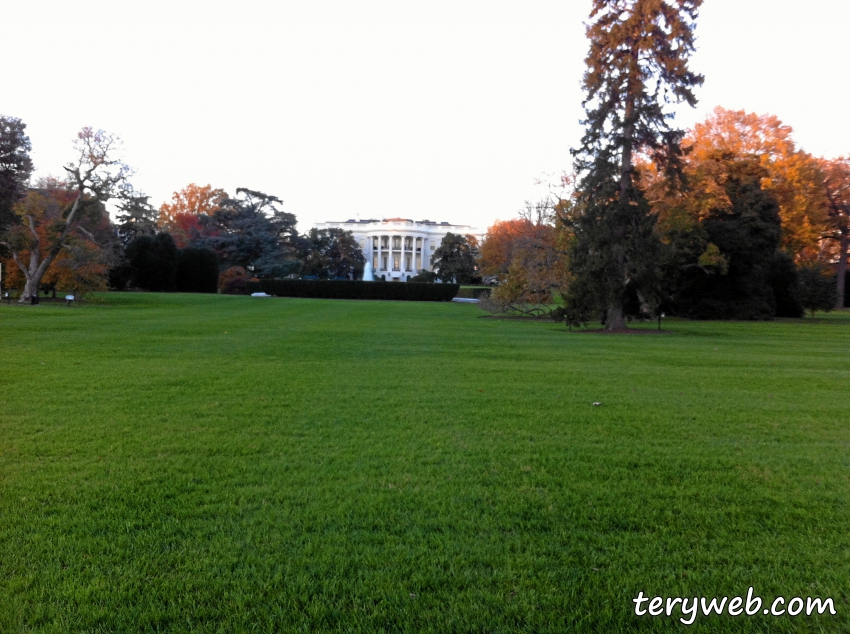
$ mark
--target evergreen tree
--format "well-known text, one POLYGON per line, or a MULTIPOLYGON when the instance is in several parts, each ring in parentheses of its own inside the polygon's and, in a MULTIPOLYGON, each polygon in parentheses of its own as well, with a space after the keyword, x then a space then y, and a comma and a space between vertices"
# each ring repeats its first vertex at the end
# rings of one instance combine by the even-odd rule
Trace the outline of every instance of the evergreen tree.
POLYGON ((29 179, 33 170, 33 165, 29 155, 31 148, 30 139, 25 133, 26 124, 14 117, 0 116, 0 234, 7 226, 19 222, 12 209, 13 205, 25 196, 29 179))
POLYGON ((130 268, 130 282, 131 286, 145 290, 159 292, 172 292, 176 290, 177 263, 178 250, 172 237, 169 233, 160 233, 155 236, 142 235, 133 240, 126 249, 126 255, 130 268))
POLYGON ((219 277, 219 263, 217 255, 210 249, 186 248, 179 250, 177 258, 177 290, 181 292, 202 293, 217 293, 219 277))
POLYGON ((118 206, 119 212, 116 217, 117 222, 116 226, 119 238, 125 247, 137 237, 143 235, 154 236, 157 232, 157 220, 159 212, 149 202, 149 196, 141 194, 128 195, 118 206))
POLYGON ((241 198, 227 198, 222 200, 218 209, 211 215, 200 215, 198 236, 190 242, 190 247, 209 248, 216 252, 222 268, 241 266, 257 277, 281 278, 300 271, 303 263, 295 256, 302 242, 296 231, 297 222, 294 215, 281 210, 277 207, 282 201, 277 197, 240 187, 236 193, 241 198))
POLYGON ((581 147, 573 151, 580 176, 578 199, 566 221, 575 236, 570 253, 573 282, 569 301, 579 310, 605 312, 606 330, 624 329, 626 305, 635 294, 644 304, 657 304, 660 299, 658 260, 659 243, 653 231, 654 220, 638 184, 634 163, 636 154, 645 153, 671 174, 679 169, 681 131, 669 126, 673 115, 664 111, 664 104, 684 102, 692 106, 697 103, 692 90, 704 79, 688 70, 688 59, 694 48, 694 26, 701 0, 594 0, 587 33, 591 43, 584 80, 586 119, 581 147))

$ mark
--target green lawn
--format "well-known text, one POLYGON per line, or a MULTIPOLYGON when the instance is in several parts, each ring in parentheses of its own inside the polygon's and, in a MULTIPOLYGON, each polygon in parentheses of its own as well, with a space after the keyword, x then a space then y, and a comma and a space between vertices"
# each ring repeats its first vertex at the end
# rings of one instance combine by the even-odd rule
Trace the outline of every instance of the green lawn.
POLYGON ((833 597, 837 616, 699 616, 689 631, 850 632, 850 313, 775 323, 667 322, 668 334, 631 337, 569 332, 550 322, 489 319, 474 305, 112 293, 95 305, 0 306, 0 632, 600 632, 684 630, 675 617, 637 618, 632 599, 638 595, 719 597, 745 594, 750 585, 760 597, 833 597))

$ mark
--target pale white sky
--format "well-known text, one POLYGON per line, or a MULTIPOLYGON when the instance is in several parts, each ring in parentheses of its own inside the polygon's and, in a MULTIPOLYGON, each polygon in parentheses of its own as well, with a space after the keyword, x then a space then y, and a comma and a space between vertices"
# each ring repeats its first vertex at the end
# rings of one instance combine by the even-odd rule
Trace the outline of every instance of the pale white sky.
MULTIPOLYGON (((537 198, 544 192, 533 183, 546 173, 556 176, 571 165, 569 150, 581 137, 581 80, 587 48, 583 25, 590 8, 589 0, 526 0, 522 2, 464 0, 405 3, 376 0, 325 1, 120 3, 89 0, 50 2, 31 0, 4 6, 0 54, 3 64, 0 112, 27 122, 38 174, 62 175, 62 165, 72 158, 73 135, 85 124, 113 132, 124 138, 124 159, 138 170, 133 182, 158 205, 190 182, 219 186, 233 193, 240 185, 279 196, 304 231, 316 221, 399 216, 488 226, 494 219, 514 217, 524 200, 537 198)), ((794 128, 798 144, 816 155, 850 154, 846 37, 850 3, 845 0, 705 0, 697 27, 698 49, 691 67, 706 76, 697 110, 679 115, 683 128, 705 117, 715 105, 775 115, 794 128)))

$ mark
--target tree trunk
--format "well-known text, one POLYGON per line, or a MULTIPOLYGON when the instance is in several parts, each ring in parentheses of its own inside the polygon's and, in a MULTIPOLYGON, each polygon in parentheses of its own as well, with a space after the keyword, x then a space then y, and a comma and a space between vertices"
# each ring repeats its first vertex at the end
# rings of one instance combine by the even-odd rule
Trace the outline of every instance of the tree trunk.
POLYGON ((31 216, 24 216, 28 222, 33 238, 30 248, 30 262, 28 267, 24 267, 18 259, 17 254, 13 252, 13 258, 26 277, 26 285, 18 303, 26 303, 33 296, 37 295, 41 280, 46 272, 61 250, 64 242, 73 227, 73 223, 83 195, 81 189, 67 217, 62 231, 55 242, 51 247, 43 260, 39 263, 41 241, 36 230, 34 222, 31 216))
POLYGON ((608 308, 606 315, 605 331, 619 331, 627 329, 623 312, 622 305, 619 303, 612 303, 608 308))
POLYGON ((36 296, 42 279, 47 270, 54 260, 59 251, 55 253, 51 251, 45 259, 38 263, 38 257, 36 250, 31 256, 31 261, 29 269, 24 269, 26 280, 25 288, 18 303, 25 303, 30 301, 31 297, 36 296))
POLYGON ((839 256, 837 268, 837 291, 836 308, 840 309, 844 307, 844 303, 846 290, 846 278, 848 254, 848 247, 850 247, 850 231, 845 231, 841 234, 839 246, 839 256))
MULTIPOLYGON (((628 215, 632 182, 634 131, 635 90, 630 77, 628 82, 625 103, 623 145, 621 164, 618 202, 620 209, 620 220, 624 222, 628 215)), ((615 331, 627 329, 624 317, 622 293, 617 288, 617 295, 610 300, 607 312, 605 331, 615 331)), ((627 264, 622 244, 618 244, 621 249, 617 259, 617 271, 618 281, 624 290, 627 283, 627 264)), ((627 239, 627 227, 620 225, 615 228, 614 233, 617 240, 621 243, 627 239)), ((633 48, 634 65, 637 65, 637 52, 633 48)), ((633 68, 629 75, 635 73, 633 68)))

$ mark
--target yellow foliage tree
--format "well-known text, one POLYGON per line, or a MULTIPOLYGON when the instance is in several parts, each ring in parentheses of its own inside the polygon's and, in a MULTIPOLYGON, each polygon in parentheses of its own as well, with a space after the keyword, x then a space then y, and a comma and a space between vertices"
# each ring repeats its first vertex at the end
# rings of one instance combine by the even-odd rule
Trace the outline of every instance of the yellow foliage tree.
POLYGON ((696 181, 696 212, 704 205, 724 204, 722 161, 717 160, 717 156, 730 155, 737 157, 756 156, 768 174, 762 181, 762 188, 775 196, 779 205, 782 228, 782 248, 799 262, 817 260, 821 240, 828 223, 823 172, 819 160, 798 148, 792 138, 793 129, 772 115, 761 115, 717 107, 704 123, 698 123, 685 139, 683 146, 689 151, 686 170, 696 181))

